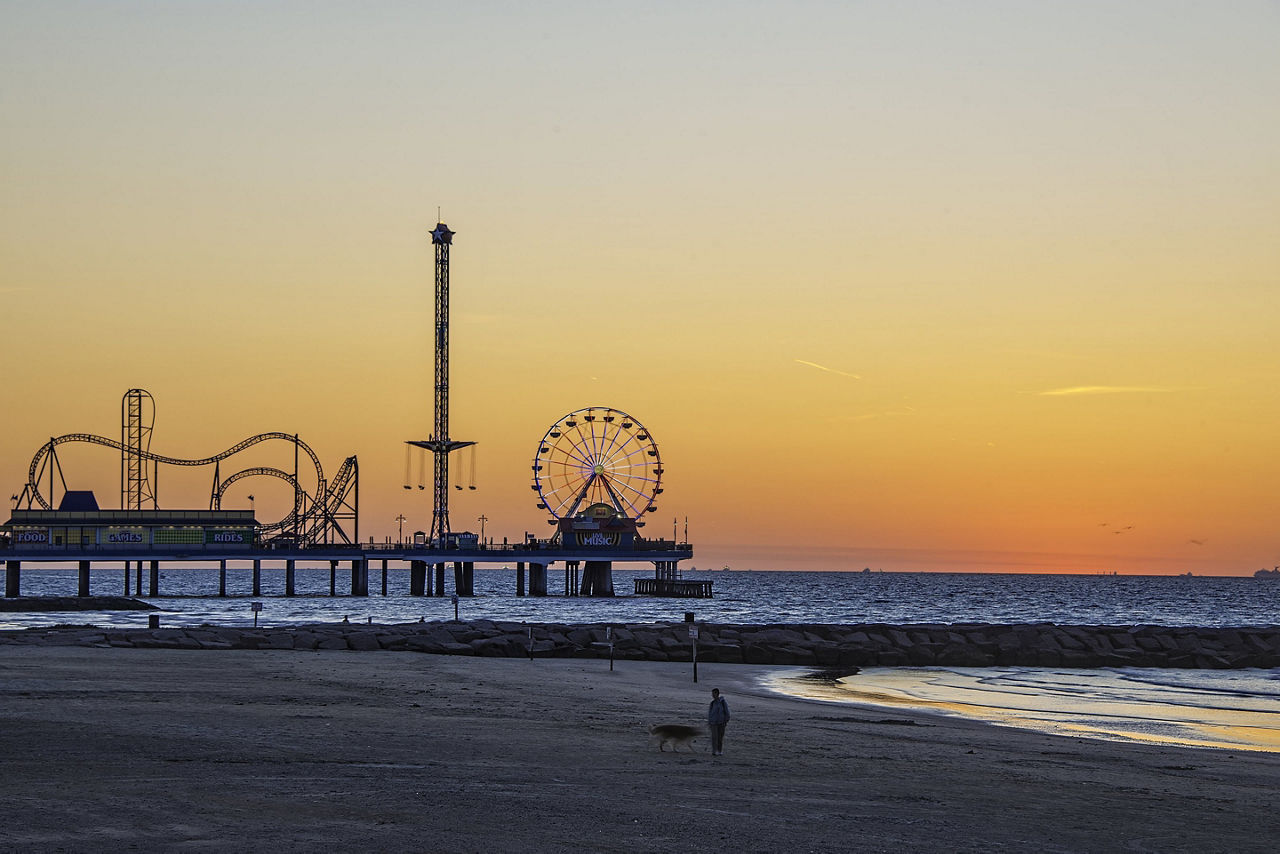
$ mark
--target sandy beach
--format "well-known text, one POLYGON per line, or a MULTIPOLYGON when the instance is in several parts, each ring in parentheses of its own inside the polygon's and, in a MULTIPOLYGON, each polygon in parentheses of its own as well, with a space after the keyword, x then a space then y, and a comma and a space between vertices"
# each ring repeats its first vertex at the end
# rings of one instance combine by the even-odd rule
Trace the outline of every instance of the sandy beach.
POLYGON ((1280 774, 1277 755, 1127 744, 1045 735, 905 710, 892 712, 782 697, 758 686, 766 667, 705 664, 695 686, 688 664, 608 661, 488 659, 389 652, 211 651, 0 647, 0 849, 30 851, 658 851, 1271 851, 1280 829, 1275 803, 1280 774), (714 685, 724 690, 733 712, 723 757, 712 758, 701 739, 694 754, 660 754, 645 731, 653 722, 698 723, 714 685))

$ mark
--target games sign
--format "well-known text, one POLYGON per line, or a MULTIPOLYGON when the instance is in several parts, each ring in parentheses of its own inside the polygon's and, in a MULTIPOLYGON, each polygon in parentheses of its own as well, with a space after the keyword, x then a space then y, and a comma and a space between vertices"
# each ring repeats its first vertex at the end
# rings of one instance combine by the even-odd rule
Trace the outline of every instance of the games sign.
POLYGON ((102 530, 100 543, 104 545, 139 545, 146 542, 146 535, 144 530, 140 528, 121 528, 111 527, 102 530))

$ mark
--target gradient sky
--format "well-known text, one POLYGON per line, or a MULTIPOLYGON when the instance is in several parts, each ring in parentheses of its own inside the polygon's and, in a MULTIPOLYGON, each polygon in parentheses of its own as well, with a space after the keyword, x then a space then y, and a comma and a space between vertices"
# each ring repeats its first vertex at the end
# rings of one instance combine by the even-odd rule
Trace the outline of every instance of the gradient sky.
MULTIPOLYGON (((507 538, 550 531, 529 487, 530 459, 549 424, 586 405, 616 406, 643 420, 660 444, 668 479, 650 534, 687 518, 697 566, 1243 574, 1280 562, 1280 452, 1280 4, 1136 2, 277 3, 0 2, 0 333, 6 390, 0 432, 0 487, 18 493, 34 450, 52 434, 120 434, 120 398, 128 387, 148 388, 158 403, 154 451, 205 457, 255 432, 298 432, 334 471, 348 453, 361 457, 362 536, 430 527, 430 492, 403 491, 404 440, 431 432, 432 229, 438 208, 457 233, 453 253, 452 437, 479 441, 477 491, 457 493, 453 525, 507 538)), ((68 480, 118 507, 119 456, 102 449, 67 450, 68 480)), ((205 507, 212 473, 160 471, 161 505, 205 507)), ((263 519, 284 514, 284 484, 240 482, 226 506, 245 506, 252 491, 263 519)), ((244 462, 290 466, 285 451, 244 462)))

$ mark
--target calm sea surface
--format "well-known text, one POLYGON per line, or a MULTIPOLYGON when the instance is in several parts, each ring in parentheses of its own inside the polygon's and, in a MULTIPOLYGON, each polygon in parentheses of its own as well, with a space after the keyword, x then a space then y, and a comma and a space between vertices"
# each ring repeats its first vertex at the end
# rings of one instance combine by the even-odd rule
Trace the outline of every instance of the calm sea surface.
MULTIPOLYGON (((550 570, 548 598, 515 597, 515 570, 476 569, 476 597, 460 601, 461 617, 556 622, 625 622, 678 621, 690 610, 701 621, 731 623, 857 623, 1053 622, 1063 624, 1252 626, 1280 624, 1280 581, 1249 578, 891 573, 740 572, 685 572, 685 579, 713 580, 715 596, 709 600, 679 600, 629 596, 635 577, 652 577, 652 570, 614 570, 615 588, 620 595, 610 600, 563 597, 563 571, 550 570)), ((370 570, 368 597, 350 597, 350 572, 344 567, 337 572, 337 596, 329 597, 330 569, 297 569, 296 597, 284 598, 284 569, 274 566, 262 568, 262 596, 252 598, 251 572, 246 568, 228 568, 228 597, 218 597, 217 570, 161 565, 160 597, 141 597, 164 609, 163 625, 253 624, 249 600, 263 601, 260 624, 278 625, 349 620, 391 623, 453 618, 451 599, 410 597, 408 570, 393 567, 387 574, 387 596, 382 596, 382 571, 375 562, 370 570)), ((0 614, 0 626, 17 627, 90 622, 100 625, 146 625, 144 612, 0 614)), ((75 595, 77 585, 75 569, 43 569, 23 566, 22 595, 75 595)), ((123 568, 101 568, 91 574, 91 594, 122 595, 123 568)), ((447 572, 447 590, 452 590, 452 571, 447 572)))

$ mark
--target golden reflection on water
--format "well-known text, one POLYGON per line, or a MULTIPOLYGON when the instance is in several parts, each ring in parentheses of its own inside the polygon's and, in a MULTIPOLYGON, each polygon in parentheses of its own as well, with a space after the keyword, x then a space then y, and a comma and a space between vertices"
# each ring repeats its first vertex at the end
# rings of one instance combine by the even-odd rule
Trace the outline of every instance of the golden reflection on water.
MULTIPOLYGON (((871 669, 837 680, 819 680, 802 676, 805 671, 793 671, 766 678, 766 686, 781 693, 829 702, 852 703, 895 709, 914 709, 1055 734, 1190 747, 1280 752, 1280 712, 1264 712, 1199 705, 1193 706, 1118 698, 1104 699, 1095 691, 1072 693, 1069 681, 1042 691, 1026 685, 995 685, 982 679, 996 670, 976 669, 962 673, 932 669, 871 669)), ((1060 671, 1044 671, 1044 675, 1061 675, 1060 671)))

